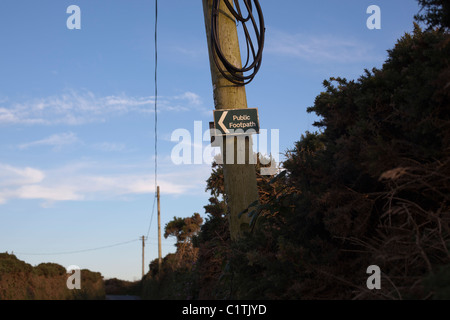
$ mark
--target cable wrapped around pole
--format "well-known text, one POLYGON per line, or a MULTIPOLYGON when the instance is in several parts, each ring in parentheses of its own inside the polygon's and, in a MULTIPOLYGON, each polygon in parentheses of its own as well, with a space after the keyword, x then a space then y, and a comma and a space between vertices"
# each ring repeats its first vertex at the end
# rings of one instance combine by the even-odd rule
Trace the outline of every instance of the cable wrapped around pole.
POLYGON ((244 86, 252 81, 259 70, 261 65, 265 38, 265 27, 263 14, 258 0, 242 0, 245 5, 248 15, 244 16, 238 0, 213 0, 211 23, 211 43, 215 63, 221 74, 229 81, 238 86, 244 86), (228 61, 221 50, 219 29, 220 5, 220 1, 224 1, 229 11, 239 25, 241 24, 245 35, 245 39, 247 50, 247 55, 246 62, 242 67, 236 66, 232 63, 228 61), (249 29, 248 24, 250 24, 254 31, 254 37, 257 43, 257 48, 255 48, 249 29), (255 10, 257 14, 257 20, 254 14, 255 10))

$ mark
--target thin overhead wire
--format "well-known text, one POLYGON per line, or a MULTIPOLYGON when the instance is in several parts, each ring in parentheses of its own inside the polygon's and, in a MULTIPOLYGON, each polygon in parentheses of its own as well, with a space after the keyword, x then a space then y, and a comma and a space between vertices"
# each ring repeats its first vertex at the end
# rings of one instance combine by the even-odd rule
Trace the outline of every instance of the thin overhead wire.
POLYGON ((99 247, 87 249, 72 251, 61 252, 45 253, 29 253, 15 252, 15 254, 22 255, 46 255, 50 256, 61 255, 73 254, 100 250, 115 247, 120 246, 134 242, 141 240, 139 239, 133 239, 135 240, 131 240, 124 242, 118 243, 110 245, 99 247))
POLYGON ((158 103, 158 0, 155 0, 155 30, 154 39, 155 71, 154 77, 155 97, 154 109, 155 115, 155 196, 156 194, 156 190, 158 182, 158 138, 158 113, 157 115, 158 107, 157 109, 158 103))
POLYGON ((158 112, 158 51, 158 0, 155 0, 155 7, 154 44, 154 54, 155 58, 154 62, 155 66, 154 79, 154 96, 155 94, 154 103, 154 113, 155 117, 154 134, 155 135, 154 146, 155 161, 154 166, 154 184, 155 192, 151 217, 146 238, 147 240, 151 229, 153 218, 155 210, 155 206, 157 198, 158 174, 158 112))
POLYGON ((243 0, 248 15, 244 14, 238 0, 223 0, 232 16, 238 24, 242 25, 245 36, 247 55, 245 64, 241 67, 235 65, 228 60, 222 51, 220 44, 219 19, 220 16, 224 17, 220 10, 220 6, 221 0, 213 0, 213 4, 211 18, 211 43, 215 64, 223 76, 231 82, 239 86, 243 86, 249 83, 253 80, 260 68, 262 60, 262 54, 264 46, 265 36, 265 25, 262 10, 258 0, 243 0), (246 24, 250 24, 254 32, 254 36, 256 40, 257 48, 255 48, 249 28, 246 24), (257 15, 257 20, 255 17, 255 12, 257 15))
POLYGON ((155 210, 155 206, 157 198, 156 199, 156 195, 154 198, 152 212, 150 221, 148 229, 146 236, 146 238, 147 240, 149 236, 152 223, 155 210))

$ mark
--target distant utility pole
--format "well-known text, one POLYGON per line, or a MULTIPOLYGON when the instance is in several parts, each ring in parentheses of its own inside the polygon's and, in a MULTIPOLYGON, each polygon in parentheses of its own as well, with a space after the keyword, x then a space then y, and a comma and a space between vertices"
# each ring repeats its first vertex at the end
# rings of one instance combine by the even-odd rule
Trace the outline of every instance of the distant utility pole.
POLYGON ((159 272, 161 271, 162 259, 161 240, 161 225, 160 206, 160 188, 161 187, 157 186, 157 201, 158 219, 158 255, 159 261, 158 259, 159 267, 159 272))
MULTIPOLYGON (((237 164, 237 137, 224 138, 223 148, 221 150, 224 162, 224 178, 231 239, 236 240, 241 236, 244 230, 248 229, 250 218, 245 214, 238 218, 239 213, 246 209, 248 206, 259 199, 257 187, 255 164, 249 164, 249 152, 253 152, 251 137, 246 138, 245 157, 245 164, 237 164), (226 154, 227 150, 234 150, 234 161, 230 164, 226 162, 226 154)), ((206 32, 208 42, 209 56, 212 80, 214 92, 213 92, 215 107, 216 110, 225 109, 241 109, 248 108, 247 103, 245 87, 236 85, 229 81, 221 74, 214 61, 214 51, 212 50, 211 35, 211 17, 213 0, 202 0, 203 4, 206 32)), ((220 36, 220 46, 225 57, 237 67, 242 66, 236 23, 235 20, 224 2, 227 1, 232 4, 231 0, 221 0, 219 11, 219 24, 218 28, 220 36)))
POLYGON ((145 238, 146 237, 142 236, 142 277, 144 277, 145 273, 144 260, 145 262, 144 255, 145 239, 145 238))

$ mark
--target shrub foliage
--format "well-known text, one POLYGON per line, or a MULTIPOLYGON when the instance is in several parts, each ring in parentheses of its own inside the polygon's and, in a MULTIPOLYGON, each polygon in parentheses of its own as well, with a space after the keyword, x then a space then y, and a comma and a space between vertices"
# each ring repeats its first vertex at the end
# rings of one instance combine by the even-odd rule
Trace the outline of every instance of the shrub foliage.
POLYGON ((172 297, 175 291, 182 298, 217 299, 448 299, 450 290, 450 38, 444 28, 424 31, 415 23, 413 33, 404 35, 388 53, 388 58, 381 69, 368 70, 356 81, 337 77, 324 81, 324 90, 307 110, 318 115, 317 132, 306 132, 290 151, 286 151, 286 160, 282 164, 284 171, 274 179, 258 176, 260 204, 243 213, 254 217, 254 229, 237 241, 231 242, 228 233, 222 167, 215 164, 206 185, 212 197, 205 207, 207 218, 191 242, 198 250, 193 265, 169 269, 177 255, 166 257, 159 277, 149 275, 150 287, 171 288, 163 283, 171 278, 173 292, 165 292, 165 297, 172 297), (366 285, 367 267, 378 264, 382 271, 382 290, 369 290, 366 285))

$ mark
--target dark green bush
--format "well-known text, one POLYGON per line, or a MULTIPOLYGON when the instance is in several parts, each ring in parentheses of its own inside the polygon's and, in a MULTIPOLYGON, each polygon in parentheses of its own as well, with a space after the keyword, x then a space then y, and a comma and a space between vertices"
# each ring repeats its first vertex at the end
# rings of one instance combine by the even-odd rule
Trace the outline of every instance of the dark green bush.
POLYGON ((12 254, 4 253, 0 253, 0 276, 1 274, 12 273, 21 273, 19 272, 27 273, 31 272, 33 268, 31 265, 24 262, 16 258, 16 256, 12 254))
POLYGON ((54 263, 42 263, 35 267, 34 266, 33 272, 37 275, 39 275, 47 277, 53 277, 58 276, 65 275, 67 271, 64 267, 58 264, 54 263))

